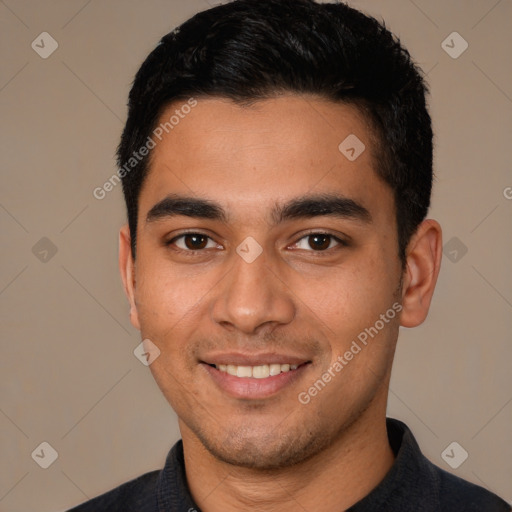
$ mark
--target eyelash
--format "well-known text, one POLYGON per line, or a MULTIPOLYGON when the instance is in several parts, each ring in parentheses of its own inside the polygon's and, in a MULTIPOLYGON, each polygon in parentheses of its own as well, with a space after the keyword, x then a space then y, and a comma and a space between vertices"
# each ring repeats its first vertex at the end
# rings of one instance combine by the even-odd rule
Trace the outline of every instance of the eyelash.
MULTIPOLYGON (((338 249, 342 247, 348 247, 349 243, 330 233, 321 231, 312 231, 301 236, 293 245, 297 244, 302 240, 311 236, 318 235, 323 235, 328 237, 337 242, 339 246, 332 247, 322 250, 316 250, 311 249, 306 252, 320 253, 330 253, 330 251, 338 249)), ((191 231, 182 233, 165 242, 165 246, 170 246, 178 240, 187 236, 196 235, 202 236, 207 238, 213 240, 210 236, 200 232, 191 231)), ((178 248, 174 248, 173 250, 189 255, 193 255, 200 252, 204 252, 206 248, 194 250, 178 248)))

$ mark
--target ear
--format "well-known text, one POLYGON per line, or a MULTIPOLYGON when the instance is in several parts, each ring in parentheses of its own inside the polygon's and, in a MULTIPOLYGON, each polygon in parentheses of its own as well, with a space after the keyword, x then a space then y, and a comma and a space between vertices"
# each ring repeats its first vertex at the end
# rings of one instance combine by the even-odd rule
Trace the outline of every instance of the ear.
POLYGON ((405 327, 415 327, 421 324, 426 319, 440 269, 442 254, 442 231, 439 223, 431 219, 427 219, 421 223, 409 243, 406 252, 406 266, 402 291, 402 309, 400 324, 405 327))
POLYGON ((132 324, 136 329, 140 330, 140 326, 137 308, 135 301, 135 264, 132 256, 130 231, 128 225, 124 225, 120 230, 119 237, 119 267, 124 288, 127 297, 130 305, 130 319, 132 324))

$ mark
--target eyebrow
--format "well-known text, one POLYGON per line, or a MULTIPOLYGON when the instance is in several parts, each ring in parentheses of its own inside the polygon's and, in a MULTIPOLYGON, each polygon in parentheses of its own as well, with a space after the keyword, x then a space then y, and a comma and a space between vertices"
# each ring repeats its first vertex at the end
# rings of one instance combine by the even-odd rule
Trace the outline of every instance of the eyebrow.
MULTIPOLYGON (((372 217, 368 209, 352 199, 341 195, 327 194, 308 195, 294 198, 283 204, 275 204, 271 211, 270 217, 273 224, 277 225, 293 219, 312 218, 320 216, 328 216, 342 219, 357 220, 367 223, 372 223, 372 217)), ((166 218, 177 216, 185 216, 195 218, 214 220, 225 223, 229 222, 229 216, 219 203, 202 198, 170 194, 151 208, 146 217, 146 223, 152 222, 166 218)))

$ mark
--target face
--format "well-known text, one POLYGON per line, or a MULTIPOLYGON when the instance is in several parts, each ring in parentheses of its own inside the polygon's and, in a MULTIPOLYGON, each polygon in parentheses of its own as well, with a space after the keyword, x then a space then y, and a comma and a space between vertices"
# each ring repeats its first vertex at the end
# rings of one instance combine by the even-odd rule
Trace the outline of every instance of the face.
MULTIPOLYGON (((150 367, 158 385, 178 415, 183 438, 199 442, 218 459, 246 467, 273 468, 303 461, 334 443, 353 422, 376 407, 385 408, 385 393, 398 331, 402 269, 398 254, 394 201, 391 189, 376 175, 374 145, 368 126, 355 108, 312 97, 289 95, 243 107, 224 99, 202 99, 165 135, 153 150, 149 174, 140 193, 136 258, 127 289, 132 304, 131 321, 161 351, 150 367), (340 152, 339 144, 353 134, 366 146, 351 145, 340 152)), ((166 121, 180 105, 173 104, 161 118, 166 121)))

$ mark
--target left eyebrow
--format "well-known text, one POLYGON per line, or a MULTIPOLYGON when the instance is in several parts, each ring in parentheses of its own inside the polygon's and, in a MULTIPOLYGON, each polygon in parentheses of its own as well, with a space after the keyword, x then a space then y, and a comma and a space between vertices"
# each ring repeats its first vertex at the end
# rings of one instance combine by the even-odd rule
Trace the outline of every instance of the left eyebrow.
MULTIPOLYGON (((273 207, 270 213, 270 217, 274 225, 283 223, 290 220, 304 218, 312 218, 322 216, 329 216, 342 219, 357 220, 367 223, 372 223, 372 217, 369 210, 351 198, 335 194, 319 194, 317 195, 309 195, 295 198, 281 205, 277 204, 273 207)), ((224 223, 228 222, 229 216, 220 204, 210 200, 201 198, 171 194, 153 206, 149 211, 146 217, 147 223, 173 216, 183 216, 220 221, 224 223)))
POLYGON ((272 211, 271 217, 275 225, 288 220, 302 218, 313 218, 319 216, 330 216, 342 219, 359 220, 368 223, 372 223, 372 217, 369 210, 351 198, 335 194, 319 194, 321 195, 305 196, 293 199, 281 206, 276 205, 272 211))

